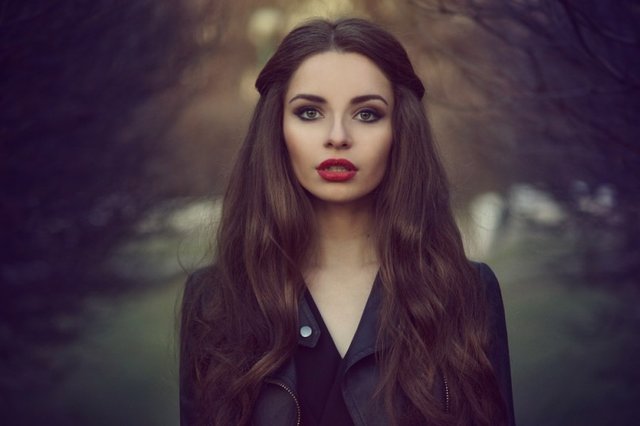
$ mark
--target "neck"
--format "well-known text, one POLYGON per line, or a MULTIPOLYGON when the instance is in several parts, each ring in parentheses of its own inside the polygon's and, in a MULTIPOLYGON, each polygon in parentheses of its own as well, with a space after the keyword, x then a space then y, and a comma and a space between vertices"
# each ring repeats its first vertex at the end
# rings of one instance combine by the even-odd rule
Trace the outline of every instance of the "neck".
POLYGON ((373 232, 373 223, 372 206, 370 202, 339 204, 314 203, 317 232, 315 251, 315 255, 308 266, 313 269, 317 268, 332 267, 347 268, 360 267, 378 262, 375 247, 375 240, 373 232))

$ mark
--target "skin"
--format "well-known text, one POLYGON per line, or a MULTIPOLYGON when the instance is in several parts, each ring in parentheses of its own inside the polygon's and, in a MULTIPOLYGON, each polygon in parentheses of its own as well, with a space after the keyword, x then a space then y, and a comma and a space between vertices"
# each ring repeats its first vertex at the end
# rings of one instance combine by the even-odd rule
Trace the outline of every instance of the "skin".
POLYGON ((355 333, 379 266, 371 237, 372 211, 372 192, 381 182, 385 173, 392 141, 392 115, 394 100, 392 85, 379 68, 367 58, 359 54, 330 51, 308 57, 293 74, 284 98, 283 132, 293 171, 302 186, 309 192, 316 214, 318 238, 314 256, 304 270, 307 285, 341 356, 345 355, 355 333), (344 182, 330 182, 321 178, 316 169, 321 162, 331 158, 345 158, 359 168, 354 178, 344 182))

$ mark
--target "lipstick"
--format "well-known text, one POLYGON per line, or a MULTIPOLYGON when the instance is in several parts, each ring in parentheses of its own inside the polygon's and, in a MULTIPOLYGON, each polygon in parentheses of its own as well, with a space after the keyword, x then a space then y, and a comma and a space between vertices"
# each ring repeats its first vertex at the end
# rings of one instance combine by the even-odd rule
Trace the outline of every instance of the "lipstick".
POLYGON ((328 159, 319 164, 316 169, 321 178, 330 182, 344 182, 353 178, 356 174, 358 170, 354 164, 345 159, 328 159))

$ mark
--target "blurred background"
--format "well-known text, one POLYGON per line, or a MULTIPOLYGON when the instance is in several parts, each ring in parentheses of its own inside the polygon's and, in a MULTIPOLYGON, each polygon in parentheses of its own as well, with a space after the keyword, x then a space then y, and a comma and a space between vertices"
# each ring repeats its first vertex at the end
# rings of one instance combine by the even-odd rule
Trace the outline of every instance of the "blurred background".
POLYGON ((178 425, 176 332, 175 321, 185 275, 208 262, 219 198, 257 97, 253 84, 257 73, 287 30, 308 17, 362 16, 384 25, 402 40, 427 88, 426 106, 452 181, 456 210, 471 257, 489 262, 501 280, 510 336, 515 406, 519 425, 640 425, 640 307, 640 5, 637 1, 555 0, 370 0, 236 1, 186 0, 0 1, 0 382, 0 423, 8 425, 178 425))

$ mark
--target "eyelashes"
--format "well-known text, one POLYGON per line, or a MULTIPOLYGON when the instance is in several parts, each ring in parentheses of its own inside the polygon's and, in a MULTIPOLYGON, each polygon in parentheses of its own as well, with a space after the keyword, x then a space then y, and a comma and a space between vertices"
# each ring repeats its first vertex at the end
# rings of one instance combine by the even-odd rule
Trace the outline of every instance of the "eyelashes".
POLYGON ((317 108, 309 106, 303 106, 295 109, 294 114, 304 121, 312 121, 317 119, 322 116, 320 112, 317 108))
POLYGON ((356 113, 356 117, 361 121, 368 123, 376 122, 376 121, 380 120, 383 116, 381 113, 374 109, 370 108, 366 108, 361 110, 356 113))
MULTIPOLYGON (((376 108, 370 107, 365 107, 358 110, 353 116, 353 118, 364 123, 372 123, 378 121, 386 115, 376 108)), ((293 113, 299 118, 304 121, 314 121, 324 117, 324 116, 318 107, 314 106, 304 105, 294 109, 293 113)))

